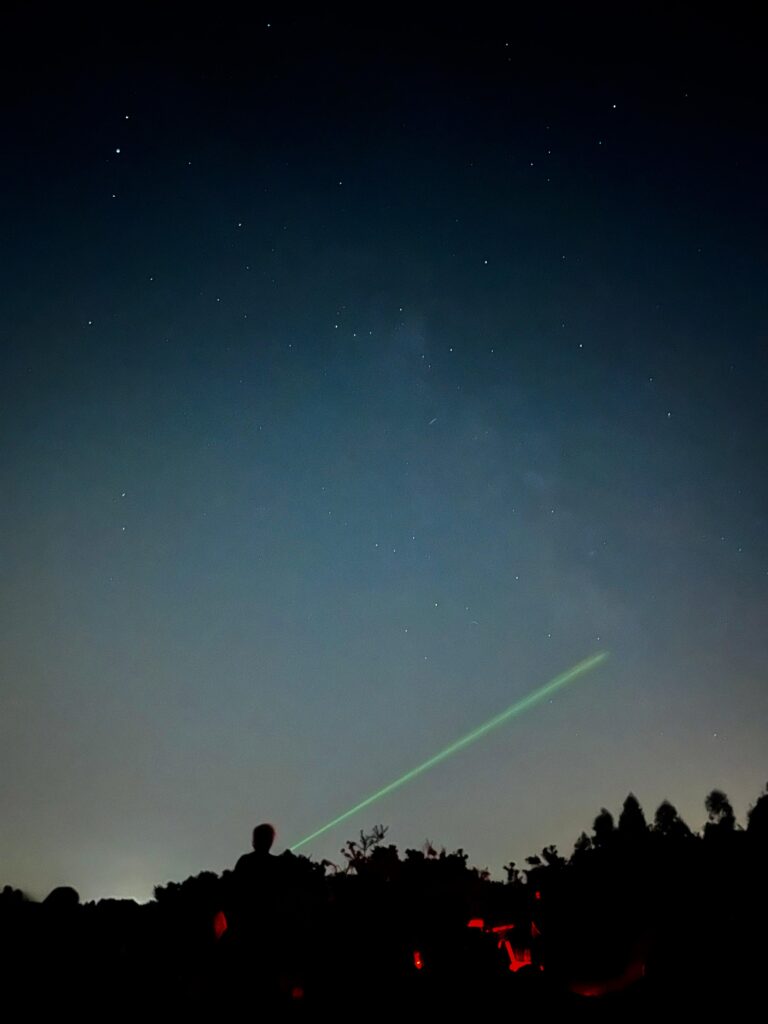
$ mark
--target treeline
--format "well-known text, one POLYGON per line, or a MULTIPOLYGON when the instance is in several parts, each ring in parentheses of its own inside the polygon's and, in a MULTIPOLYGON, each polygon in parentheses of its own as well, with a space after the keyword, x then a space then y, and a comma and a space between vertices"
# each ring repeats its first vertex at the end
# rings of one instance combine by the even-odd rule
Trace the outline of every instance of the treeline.
POLYGON ((631 793, 616 818, 603 808, 566 858, 550 845, 521 865, 506 864, 504 882, 469 864, 466 852, 438 850, 429 843, 401 854, 380 825, 345 844, 339 864, 286 853, 252 860, 250 874, 208 872, 157 887, 149 904, 113 899, 83 904, 73 888, 57 888, 39 903, 7 885, 0 894, 0 961, 15 990, 25 992, 31 1007, 86 1002, 106 1012, 116 1003, 140 1013, 149 1004, 173 1013, 182 1008, 215 1013, 248 1001, 291 1009, 351 1007, 366 999, 423 1009, 534 1004, 572 1007, 616 1002, 646 1008, 676 1004, 683 1008, 731 1007, 761 996, 768 941, 768 786, 740 827, 726 794, 714 789, 705 800, 707 821, 694 832, 666 800, 649 821, 631 793))

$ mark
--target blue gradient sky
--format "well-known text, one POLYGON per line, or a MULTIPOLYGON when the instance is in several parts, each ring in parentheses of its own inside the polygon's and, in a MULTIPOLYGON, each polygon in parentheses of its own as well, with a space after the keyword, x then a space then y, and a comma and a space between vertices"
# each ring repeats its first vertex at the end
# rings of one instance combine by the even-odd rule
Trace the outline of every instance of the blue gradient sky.
POLYGON ((766 518, 764 137, 755 118, 750 41, 701 24, 691 48, 682 24, 649 60, 611 24, 574 58, 567 24, 552 39, 542 25, 396 26, 252 14, 247 45, 237 25, 160 27, 154 40, 92 26, 70 63, 45 51, 30 68, 22 59, 32 31, 19 22, 13 98, 4 101, 9 154, 2 172, 3 266, 0 485, 1 511, 0 878, 41 897, 56 884, 74 884, 83 896, 150 896, 153 884, 232 866, 258 820, 273 820, 286 847, 585 656, 607 648, 612 657, 595 672, 311 845, 311 854, 338 861, 342 842, 380 821, 398 846, 459 845, 495 873, 553 841, 566 851, 603 805, 616 810, 631 789, 649 813, 667 796, 696 828, 709 788, 725 788, 741 818, 766 781, 768 553, 766 518), (732 75, 716 78, 709 58, 721 46, 732 75))

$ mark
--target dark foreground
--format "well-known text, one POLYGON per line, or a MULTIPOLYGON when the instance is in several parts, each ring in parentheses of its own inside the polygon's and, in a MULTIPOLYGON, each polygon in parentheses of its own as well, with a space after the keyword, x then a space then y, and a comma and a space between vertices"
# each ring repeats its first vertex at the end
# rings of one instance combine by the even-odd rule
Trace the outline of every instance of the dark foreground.
POLYGON ((61 886, 39 903, 7 885, 0 894, 0 960, 5 1008, 62 1017, 205 1019, 334 1015, 334 1019, 445 1018, 524 1014, 565 1019, 646 1019, 651 1015, 728 1019, 764 1010, 768 956, 768 789, 751 809, 746 828, 739 828, 725 795, 714 790, 707 799, 708 821, 700 835, 691 831, 668 802, 661 805, 649 826, 634 796, 627 797, 617 826, 607 810, 596 817, 591 835, 582 834, 568 860, 548 846, 522 870, 506 865, 507 882, 492 881, 486 872, 468 866, 464 851, 407 850, 385 845, 383 827, 345 846, 343 868, 288 853, 271 855, 274 830, 267 824, 254 829, 253 849, 221 876, 208 872, 157 888, 150 904, 108 899, 82 905, 76 890, 61 886))

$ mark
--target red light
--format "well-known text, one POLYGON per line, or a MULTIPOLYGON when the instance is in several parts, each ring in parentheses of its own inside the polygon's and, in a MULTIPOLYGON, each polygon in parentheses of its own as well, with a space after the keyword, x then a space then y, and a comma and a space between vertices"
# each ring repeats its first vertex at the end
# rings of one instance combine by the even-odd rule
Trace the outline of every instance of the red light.
POLYGON ((534 898, 537 900, 541 900, 541 892, 537 890, 534 894, 534 898))
POLYGON ((303 998, 304 994, 304 989, 300 986, 297 985, 292 988, 291 993, 291 997, 294 999, 299 999, 303 998))
POLYGON ((223 911, 220 911, 215 914, 213 922, 214 933, 217 940, 221 938, 226 931, 228 927, 227 919, 223 911))
POLYGON ((421 953, 417 950, 418 951, 414 951, 413 956, 414 967, 418 970, 422 969, 424 965, 421 953))
POLYGON ((591 986, 579 983, 573 985, 571 988, 572 991, 580 995, 587 997, 597 997, 606 994, 607 989, 601 985, 597 985, 591 986))
POLYGON ((509 940, 505 940, 504 942, 510 961, 509 966, 509 970, 515 972, 523 967, 531 964, 531 955, 530 950, 526 949, 515 950, 509 940))
POLYGON ((471 928, 475 928, 484 929, 484 918, 473 918, 468 921, 467 927, 471 928))
POLYGON ((622 974, 617 977, 591 983, 577 982, 570 986, 572 992, 587 997, 600 997, 609 993, 621 991, 640 980, 645 975, 645 965, 643 961, 633 959, 622 974))

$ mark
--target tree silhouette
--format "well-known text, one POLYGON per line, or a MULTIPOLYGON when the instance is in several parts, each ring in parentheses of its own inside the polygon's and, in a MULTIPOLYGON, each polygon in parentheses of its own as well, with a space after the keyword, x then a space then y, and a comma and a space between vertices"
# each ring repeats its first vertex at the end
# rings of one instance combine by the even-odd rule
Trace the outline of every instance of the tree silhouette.
POLYGON ((747 831, 750 837, 762 844, 768 843, 768 783, 765 792, 760 796, 754 805, 749 811, 747 817, 747 831))
POLYGON ((369 834, 360 829, 359 840, 348 840, 341 852, 347 861, 347 871, 353 870, 359 872, 370 858, 378 846, 382 844, 388 830, 388 826, 374 825, 369 834))
POLYGON ((586 832, 582 832, 575 842, 571 858, 571 862, 576 865, 582 863, 589 855, 592 851, 593 847, 592 841, 586 832))
POLYGON ((707 811, 709 820, 704 827, 704 839, 712 839, 720 836, 724 836, 734 832, 736 828, 736 821, 733 809, 725 793, 715 789, 710 792, 705 800, 705 807, 707 811))
POLYGON ((673 839, 678 840, 692 837, 692 832, 686 823, 681 819, 677 810, 669 801, 665 800, 657 808, 654 819, 653 831, 666 839, 673 839))
POLYGON ((567 863, 566 859, 559 854, 555 845, 546 846, 542 851, 542 858, 548 867, 556 869, 564 867, 567 863))
POLYGON ((640 840, 647 833, 647 825, 644 813, 636 797, 631 792, 625 800, 618 822, 618 831, 622 838, 631 842, 640 840))
POLYGON ((508 885, 518 885, 522 880, 522 873, 516 866, 515 862, 513 861, 503 866, 503 869, 506 875, 506 881, 508 885))
POLYGON ((606 808, 602 808, 599 815, 595 819, 593 825, 593 845, 597 848, 602 848, 611 844, 615 834, 615 826, 613 816, 606 808))

